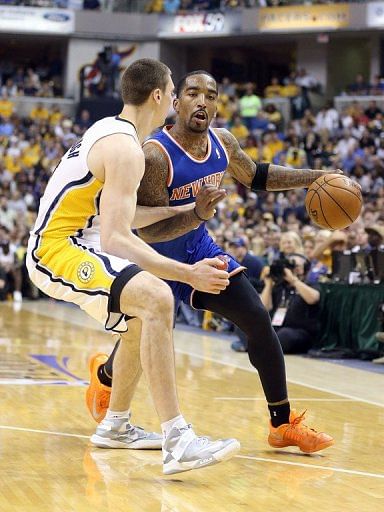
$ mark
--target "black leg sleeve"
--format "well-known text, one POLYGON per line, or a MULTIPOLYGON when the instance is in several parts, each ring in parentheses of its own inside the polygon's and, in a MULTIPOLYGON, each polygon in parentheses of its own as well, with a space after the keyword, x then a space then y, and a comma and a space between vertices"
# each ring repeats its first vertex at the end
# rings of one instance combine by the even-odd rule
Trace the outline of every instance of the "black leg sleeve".
POLYGON ((258 371, 264 392, 268 403, 275 403, 287 399, 286 379, 284 359, 279 340, 271 324, 269 315, 262 303, 258 294, 244 274, 240 273, 231 278, 229 287, 218 295, 199 292, 195 292, 193 299, 193 306, 199 309, 203 309, 217 313, 232 321, 236 325, 248 336, 248 355, 251 363, 258 371))

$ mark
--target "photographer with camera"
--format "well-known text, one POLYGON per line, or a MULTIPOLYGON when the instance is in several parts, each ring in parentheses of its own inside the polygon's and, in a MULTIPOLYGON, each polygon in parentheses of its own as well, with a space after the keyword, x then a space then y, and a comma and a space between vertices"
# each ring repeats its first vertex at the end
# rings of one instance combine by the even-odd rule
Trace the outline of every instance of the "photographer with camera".
POLYGON ((319 325, 318 317, 319 311, 320 292, 315 285, 310 285, 305 282, 307 274, 310 268, 310 262, 303 254, 293 253, 289 255, 282 254, 280 258, 272 263, 270 268, 266 267, 263 273, 265 286, 261 293, 261 300, 271 316, 273 326, 277 334, 284 353, 303 353, 309 350, 318 333, 319 325))

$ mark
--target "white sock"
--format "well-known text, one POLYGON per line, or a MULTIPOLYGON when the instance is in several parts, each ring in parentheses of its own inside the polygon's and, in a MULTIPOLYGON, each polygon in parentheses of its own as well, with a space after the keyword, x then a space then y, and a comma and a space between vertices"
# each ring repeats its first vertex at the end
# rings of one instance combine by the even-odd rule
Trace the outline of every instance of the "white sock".
POLYGON ((121 412, 119 411, 113 411, 109 409, 108 408, 105 418, 105 420, 109 420, 124 419, 130 418, 130 409, 121 412))
POLYGON ((180 428, 186 426, 187 424, 183 416, 179 415, 167 421, 163 423, 161 423, 161 427, 163 435, 163 439, 165 439, 168 435, 174 426, 180 428))

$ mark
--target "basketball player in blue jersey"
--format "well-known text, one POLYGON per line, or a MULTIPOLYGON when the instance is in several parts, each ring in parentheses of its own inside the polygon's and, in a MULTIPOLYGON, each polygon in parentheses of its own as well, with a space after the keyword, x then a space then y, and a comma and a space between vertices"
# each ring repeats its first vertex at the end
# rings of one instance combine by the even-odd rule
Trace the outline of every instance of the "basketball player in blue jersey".
MULTIPOLYGON (((173 214, 168 208, 156 210, 136 209, 137 190, 146 166, 141 142, 158 126, 163 124, 171 103, 174 86, 169 68, 160 62, 150 59, 140 59, 125 70, 122 79, 123 110, 119 116, 104 118, 92 125, 83 136, 63 157, 52 175, 40 204, 38 216, 28 244, 27 265, 31 279, 39 288, 52 297, 74 303, 104 325, 106 330, 120 333, 121 343, 115 362, 114 387, 111 398, 112 407, 104 421, 109 433, 114 432, 117 445, 122 437, 129 443, 131 448, 163 448, 163 473, 170 474, 215 464, 233 456, 240 448, 236 439, 211 441, 204 437, 198 437, 180 413, 176 388, 172 333, 174 303, 170 288, 160 279, 179 279, 203 291, 218 293, 229 285, 228 273, 217 268, 222 262, 216 258, 203 260, 191 266, 176 262, 161 255, 132 233, 132 226, 142 227, 173 214), (130 424, 129 407, 132 389, 143 368, 162 427, 163 437, 130 424)), ((97 439, 102 440, 104 434, 99 431, 97 439)))
MULTIPOLYGON (((297 446, 306 453, 316 452, 332 445, 334 441, 331 436, 308 427, 303 423, 304 415, 300 415, 290 408, 287 391, 284 358, 278 338, 271 324, 269 315, 240 265, 215 244, 205 228, 205 221, 211 216, 214 205, 206 201, 207 195, 223 193, 219 188, 224 172, 229 172, 233 178, 254 191, 261 190, 273 191, 307 187, 315 180, 328 172, 324 171, 302 169, 298 170, 266 163, 256 164, 242 151, 237 140, 226 129, 210 129, 210 124, 216 112, 218 95, 216 80, 206 71, 196 71, 185 76, 178 84, 174 106, 177 115, 175 124, 164 128, 145 142, 144 147, 146 170, 138 192, 138 204, 148 206, 183 205, 197 201, 194 209, 138 230, 139 236, 153 246, 159 253, 184 263, 192 264, 207 257, 223 257, 227 258, 231 284, 218 295, 194 290, 189 284, 168 280, 176 300, 189 303, 195 308, 214 312, 230 320, 248 336, 248 354, 251 363, 258 371, 271 415, 268 443, 275 448, 297 446)), ((105 415, 111 385, 112 363, 118 344, 109 359, 105 355, 97 354, 93 360, 97 371, 92 374, 89 396, 96 400, 103 395, 105 415)), ((103 421, 97 429, 103 431, 103 421)), ((300 287, 300 281, 296 281, 295 286, 300 287)))

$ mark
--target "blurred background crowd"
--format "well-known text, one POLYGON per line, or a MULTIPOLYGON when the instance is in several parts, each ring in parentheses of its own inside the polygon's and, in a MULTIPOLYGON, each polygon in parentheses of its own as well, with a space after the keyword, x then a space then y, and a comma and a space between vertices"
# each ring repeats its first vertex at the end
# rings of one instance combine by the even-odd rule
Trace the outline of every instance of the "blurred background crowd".
MULTIPOLYGON (((330 102, 318 111, 311 108, 309 91, 317 85, 303 69, 280 81, 274 78, 263 94, 269 101, 264 103, 255 92, 255 84, 237 84, 225 77, 219 85, 219 103, 215 126, 229 128, 251 160, 274 163, 294 168, 341 169, 360 184, 364 198, 364 208, 358 220, 346 230, 333 232, 317 228, 310 223, 304 206, 305 190, 252 193, 227 175, 224 180, 227 196, 208 225, 214 239, 248 268, 249 276, 273 316, 299 279, 316 291, 317 282, 335 278, 333 253, 347 251, 351 253, 377 251, 384 243, 384 119, 382 111, 373 100, 365 108, 356 100, 339 113, 330 102), (273 102, 274 95, 291 97, 291 118, 288 122, 273 102), (277 262, 279 276, 271 276, 270 267, 277 262), (292 261, 291 254, 302 255, 302 261, 292 261)), ((65 116, 57 105, 49 108, 38 102, 26 117, 15 114, 12 97, 16 89, 15 77, 5 76, 1 90, 0 109, 0 300, 21 301, 23 297, 36 298, 40 295, 29 282, 24 263, 28 232, 34 222, 40 198, 51 174, 62 156, 91 124, 91 113, 83 109, 75 119, 65 116)), ((317 323, 311 320, 320 300, 315 292, 307 303, 304 293, 297 293, 301 302, 292 316, 293 325, 301 324, 303 308, 308 308, 305 337, 294 333, 294 339, 302 341, 292 344, 292 333, 287 334, 286 352, 309 350, 317 323)), ((192 325, 221 330, 234 330, 224 319, 201 315, 184 304, 180 310, 178 320, 192 325)), ((28 69, 28 80, 34 82, 37 96, 45 87, 35 71, 28 69)), ((379 278, 380 269, 368 269, 359 279, 371 282, 379 278)), ((238 331, 238 339, 234 344, 234 350, 246 350, 246 341, 238 331)))

